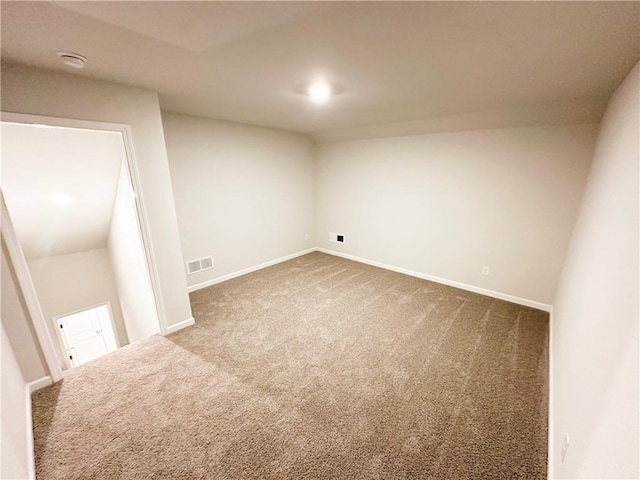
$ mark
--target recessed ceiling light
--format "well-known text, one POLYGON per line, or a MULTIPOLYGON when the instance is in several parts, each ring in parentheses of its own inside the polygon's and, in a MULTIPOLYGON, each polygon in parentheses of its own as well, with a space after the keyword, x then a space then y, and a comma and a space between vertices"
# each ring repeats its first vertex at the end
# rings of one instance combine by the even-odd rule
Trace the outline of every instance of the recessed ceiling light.
POLYGON ((315 81, 308 86, 307 93, 313 103, 318 104, 323 104, 328 101, 332 94, 332 90, 331 85, 324 81, 315 81))
POLYGON ((345 90, 342 87, 336 84, 328 82, 324 80, 317 80, 312 82, 299 85, 295 90, 298 93, 307 97, 315 104, 320 105, 326 103, 331 97, 341 93, 345 90))
POLYGON ((81 55, 75 53, 69 52, 57 52, 58 56, 64 64, 71 67, 80 69, 84 68, 86 61, 87 63, 87 58, 81 55))
POLYGON ((50 197, 51 202, 56 205, 65 205, 70 203, 72 198, 68 195, 63 193, 57 193, 59 194, 55 194, 50 197))

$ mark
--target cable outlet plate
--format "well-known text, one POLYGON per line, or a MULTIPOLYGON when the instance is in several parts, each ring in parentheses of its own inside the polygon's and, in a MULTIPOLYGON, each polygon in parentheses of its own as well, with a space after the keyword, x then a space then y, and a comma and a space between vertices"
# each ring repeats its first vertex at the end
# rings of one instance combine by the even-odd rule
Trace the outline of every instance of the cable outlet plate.
POLYGON ((337 233, 333 232, 329 232, 329 241, 335 243, 345 243, 345 236, 342 234, 337 233))

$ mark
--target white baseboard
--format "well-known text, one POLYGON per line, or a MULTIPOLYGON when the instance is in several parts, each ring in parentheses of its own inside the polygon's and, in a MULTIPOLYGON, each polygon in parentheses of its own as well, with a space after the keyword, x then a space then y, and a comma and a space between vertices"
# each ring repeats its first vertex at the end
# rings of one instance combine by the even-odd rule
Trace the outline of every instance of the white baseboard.
POLYGON ((35 469, 34 446, 33 428, 32 411, 31 394, 36 391, 53 384, 52 376, 46 376, 39 379, 26 383, 25 388, 25 421, 27 446, 28 476, 29 480, 35 480, 35 469))
POLYGON ((243 269, 220 277, 193 285, 188 287, 189 293, 229 280, 279 263, 316 251, 317 249, 314 247, 269 261, 261 264, 243 269))
MULTIPOLYGON (((240 276, 289 260, 312 252, 317 251, 385 269, 465 290, 522 305, 548 312, 550 312, 552 307, 551 305, 502 293, 427 274, 363 258, 324 248, 314 247, 289 255, 282 257, 254 266, 250 267, 207 281, 196 284, 187 288, 190 293, 240 276)), ((174 331, 171 326, 168 333, 174 331)))
POLYGON ((548 346, 549 350, 548 365, 549 370, 548 373, 548 384, 549 391, 548 402, 548 452, 547 463, 548 467, 547 480, 554 480, 554 424, 553 407, 554 403, 553 360, 553 329, 554 313, 552 307, 549 317, 549 339, 548 346))
POLYGON ((427 280, 495 298, 530 307, 544 311, 550 312, 552 307, 550 305, 486 289, 446 279, 415 271, 378 262, 324 248, 318 248, 317 250, 324 253, 336 256, 400 273, 427 280))
POLYGON ((31 383, 25 384, 25 423, 26 433, 25 431, 27 446, 26 444, 27 450, 28 476, 29 480, 35 480, 35 468, 34 445, 32 412, 31 393, 31 383))
POLYGON ((26 430, 27 450, 28 476, 29 480, 35 480, 35 468, 34 445, 32 412, 31 395, 29 384, 27 384, 25 388, 25 420, 26 430))
POLYGON ((25 419, 26 433, 27 447, 28 475, 30 480, 35 480, 35 468, 34 445, 32 411, 31 394, 36 391, 53 384, 52 377, 46 376, 39 379, 26 383, 25 388, 25 419))
POLYGON ((39 379, 33 381, 26 384, 29 394, 53 384, 52 378, 50 376, 46 376, 39 379))
POLYGON ((190 317, 190 318, 172 325, 168 326, 167 329, 166 333, 167 335, 175 332, 187 327, 191 326, 195 324, 195 321, 193 317, 190 317))

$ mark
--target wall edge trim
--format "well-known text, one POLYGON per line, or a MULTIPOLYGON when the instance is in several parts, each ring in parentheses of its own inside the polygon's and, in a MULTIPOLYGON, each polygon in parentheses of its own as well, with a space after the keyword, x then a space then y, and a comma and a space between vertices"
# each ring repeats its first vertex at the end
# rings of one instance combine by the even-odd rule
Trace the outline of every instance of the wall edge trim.
POLYGON ((487 289, 439 277, 416 271, 379 262, 325 248, 318 248, 317 250, 323 253, 340 257, 403 274, 446 285, 506 301, 529 307, 547 312, 551 312, 552 307, 551 305, 487 289))
POLYGON ((51 376, 44 376, 44 377, 37 379, 26 384, 28 389, 29 394, 53 384, 53 380, 51 376))
POLYGON ((315 246, 314 247, 281 257, 253 266, 246 268, 203 282, 188 287, 189 294, 190 293, 206 288, 213 285, 224 282, 243 275, 281 263, 306 254, 311 253, 317 250, 315 246))
POLYGON ((169 325, 166 330, 166 335, 176 332, 187 327, 191 326, 195 324, 195 320, 192 316, 187 319, 182 321, 175 324, 169 325))
POLYGON ((548 428, 547 473, 547 480, 554 480, 554 447, 553 443, 554 439, 554 411, 553 407, 554 403, 554 395, 553 356, 553 332, 554 312, 552 307, 549 314, 548 361, 548 428))
POLYGON ((25 419, 27 446, 28 476, 29 480, 35 480, 35 465, 34 442, 31 395, 33 392, 53 384, 52 376, 47 376, 25 383, 25 419))

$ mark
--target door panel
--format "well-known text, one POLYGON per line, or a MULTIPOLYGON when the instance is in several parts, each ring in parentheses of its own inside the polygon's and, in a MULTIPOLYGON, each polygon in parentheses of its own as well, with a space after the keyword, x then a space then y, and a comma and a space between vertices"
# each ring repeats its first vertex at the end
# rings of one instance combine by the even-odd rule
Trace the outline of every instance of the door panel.
POLYGON ((63 317, 58 320, 63 339, 72 364, 74 367, 100 357, 108 352, 103 332, 95 308, 63 317))
POLYGON ((75 344, 71 349, 74 365, 82 364, 95 359, 105 354, 104 344, 98 336, 94 336, 81 341, 75 344))
POLYGON ((66 329, 65 333, 68 339, 73 339, 76 337, 81 337, 87 335, 95 334, 95 326, 93 320, 93 315, 90 314, 90 310, 85 312, 81 312, 64 317, 61 320, 66 329))

